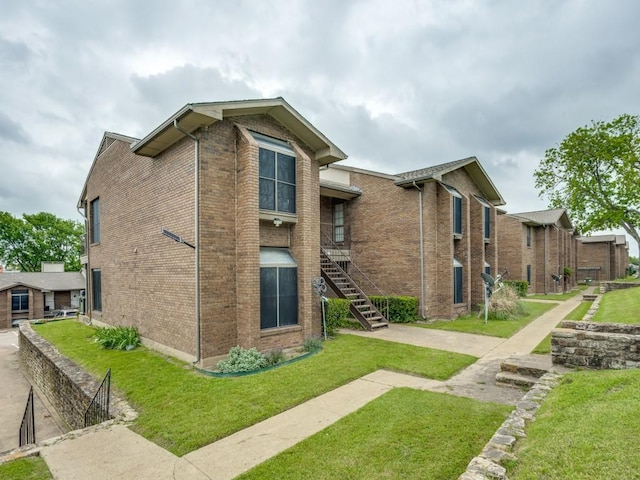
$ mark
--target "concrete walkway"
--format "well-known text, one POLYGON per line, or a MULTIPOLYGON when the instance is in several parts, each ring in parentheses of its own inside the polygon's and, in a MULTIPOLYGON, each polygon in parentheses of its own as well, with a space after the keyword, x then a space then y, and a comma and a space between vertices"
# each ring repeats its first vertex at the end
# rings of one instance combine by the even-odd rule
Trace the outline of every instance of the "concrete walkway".
POLYGON ((495 386, 495 376, 500 361, 514 354, 528 354, 581 300, 581 294, 571 299, 564 302, 540 317, 509 339, 503 339, 397 325, 372 333, 348 332, 380 339, 449 350, 481 357, 477 362, 445 382, 431 380, 409 375, 381 370, 372 373, 214 443, 179 458, 120 425, 96 430, 42 448, 40 452, 57 480, 91 479, 96 480, 120 478, 143 479, 215 480, 231 479, 272 457, 355 411, 393 388, 406 387, 447 393, 512 404, 522 398, 523 392, 514 388, 495 386))

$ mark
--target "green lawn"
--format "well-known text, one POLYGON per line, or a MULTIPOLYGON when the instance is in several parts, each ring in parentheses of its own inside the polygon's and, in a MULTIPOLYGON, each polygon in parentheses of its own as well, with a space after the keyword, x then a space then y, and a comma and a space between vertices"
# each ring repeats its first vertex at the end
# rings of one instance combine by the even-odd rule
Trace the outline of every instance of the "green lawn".
POLYGON ((512 480, 533 480, 556 479, 589 480, 595 479, 624 480, 640 478, 640 458, 637 447, 640 442, 640 416, 638 412, 638 399, 640 395, 640 371, 635 369, 622 371, 585 371, 569 374, 563 378, 561 385, 552 390, 536 415, 536 420, 528 424, 525 438, 518 440, 514 453, 519 460, 508 467, 508 477, 512 480))
POLYGON ((628 289, 612 291, 608 292, 602 296, 598 309, 592 320, 598 322, 619 323, 640 323, 640 316, 638 313, 640 306, 640 286, 628 289))
POLYGON ((437 321, 427 324, 411 324, 419 327, 485 335, 503 338, 510 337, 533 320, 557 305, 556 303, 527 302, 523 302, 526 314, 515 319, 501 320, 490 320, 485 324, 483 315, 472 314, 467 316, 459 317, 452 321, 437 321))
POLYGON ((581 293, 589 287, 586 285, 578 285, 578 290, 572 290, 566 293, 560 294, 552 294, 554 293, 546 294, 530 295, 525 298, 529 299, 547 300, 556 301, 564 301, 574 297, 576 295, 581 293))
MULTIPOLYGON (((580 321, 591 307, 593 303, 590 301, 583 301, 573 310, 564 318, 567 320, 571 320, 580 321)), ((545 338, 532 352, 536 354, 547 354, 551 352, 551 332, 545 338)))
POLYGON ((95 330, 73 320, 34 325, 35 330, 56 345, 60 351, 100 378, 111 367, 113 386, 125 395, 140 415, 133 429, 150 440, 180 456, 272 416, 378 369, 384 368, 441 380, 446 379, 475 361, 476 357, 349 335, 343 335, 324 343, 323 351, 304 360, 279 368, 249 376, 232 378, 213 378, 196 373, 190 366, 171 358, 166 358, 142 347, 129 352, 102 349, 91 340, 95 330))
POLYGON ((300 479, 411 479, 415 478, 453 480, 463 473, 469 461, 477 455, 511 411, 512 407, 430 392, 403 388, 392 390, 336 423, 239 477, 244 480, 275 478, 300 479))
POLYGON ((0 478, 4 480, 44 480, 53 479, 53 478, 46 464, 42 458, 38 456, 18 459, 0 465, 0 478))

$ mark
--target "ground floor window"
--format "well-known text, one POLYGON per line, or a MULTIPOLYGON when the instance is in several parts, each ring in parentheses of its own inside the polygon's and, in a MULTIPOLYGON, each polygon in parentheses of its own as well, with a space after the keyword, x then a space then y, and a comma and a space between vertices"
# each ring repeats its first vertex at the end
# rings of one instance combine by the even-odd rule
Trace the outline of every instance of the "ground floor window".
POLYGON ((526 268, 526 279, 529 285, 531 285, 531 265, 527 265, 526 268))
POLYGON ((297 275, 297 266, 288 249, 274 248, 261 248, 260 259, 260 323, 261 329, 274 328, 298 324, 298 298, 297 275))
POLYGON ((12 312, 28 312, 29 308, 29 297, 28 290, 13 290, 11 296, 12 294, 12 312))
POLYGON ((484 273, 488 274, 486 275, 491 275, 491 267, 489 263, 485 261, 484 264, 484 273))
POLYGON ((459 261, 454 258, 453 261, 453 300, 454 304, 463 303, 463 266, 459 261))
POLYGON ((97 311, 102 311, 102 298, 101 275, 101 269, 92 269, 92 310, 97 311))

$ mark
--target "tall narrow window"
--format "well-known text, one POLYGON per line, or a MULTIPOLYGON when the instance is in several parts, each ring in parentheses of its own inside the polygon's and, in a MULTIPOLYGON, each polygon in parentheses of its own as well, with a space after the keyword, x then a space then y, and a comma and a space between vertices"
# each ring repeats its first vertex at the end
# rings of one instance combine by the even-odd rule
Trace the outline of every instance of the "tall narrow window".
POLYGON ((92 310, 97 311, 102 311, 102 297, 101 274, 101 269, 92 269, 91 273, 92 283, 92 310))
POLYGON ((22 312, 28 312, 29 308, 29 297, 28 290, 24 289, 25 290, 12 290, 11 295, 12 305, 11 309, 13 313, 22 312))
POLYGON ((531 285, 531 265, 527 264, 529 265, 526 265, 526 279, 529 285, 531 285))
POLYGON ((252 133, 259 145, 259 209, 292 214, 296 214, 296 160, 294 152, 287 143, 258 133, 252 133))
POLYGON ((491 267, 489 263, 485 261, 484 264, 484 273, 491 275, 491 267))
POLYGON ((342 202, 334 204, 333 209, 334 243, 343 243, 345 239, 344 236, 344 209, 345 203, 342 202))
POLYGON ((484 238, 486 239, 490 239, 491 229, 490 224, 491 226, 490 214, 491 210, 490 207, 485 206, 484 209, 484 238))
POLYGON ((527 225, 526 228, 526 245, 527 247, 531 247, 531 226, 527 225))
POLYGON ((453 303, 456 304, 463 303, 463 266, 459 261, 454 258, 453 261, 453 303))
POLYGON ((90 230, 90 242, 93 244, 100 242, 100 201, 99 197, 90 202, 90 213, 91 217, 90 230))
POLYGON ((453 234, 456 235, 462 235, 462 196, 457 189, 449 185, 442 184, 447 191, 451 194, 452 198, 453 234))
POLYGON ((298 300, 297 277, 297 265, 287 249, 271 248, 261 248, 260 257, 260 328, 266 329, 298 324, 298 300))

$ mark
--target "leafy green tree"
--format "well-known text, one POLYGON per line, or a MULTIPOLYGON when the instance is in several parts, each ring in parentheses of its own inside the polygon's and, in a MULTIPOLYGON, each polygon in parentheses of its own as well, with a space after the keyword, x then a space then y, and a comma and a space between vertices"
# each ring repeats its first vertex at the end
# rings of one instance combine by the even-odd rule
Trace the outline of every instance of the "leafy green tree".
POLYGON ((622 227, 640 245, 640 117, 624 114, 609 122, 595 121, 570 133, 559 145, 546 151, 545 156, 534 173, 536 186, 541 195, 549 196, 551 208, 566 208, 574 224, 583 235, 594 231, 622 227))
POLYGON ((65 271, 79 271, 81 267, 80 262, 80 257, 82 250, 84 227, 81 222, 61 219, 50 213, 42 212, 30 215, 25 213, 21 218, 17 218, 9 213, 0 211, 0 262, 25 272, 35 272, 41 270, 41 262, 48 261, 60 261, 65 263, 65 271))

